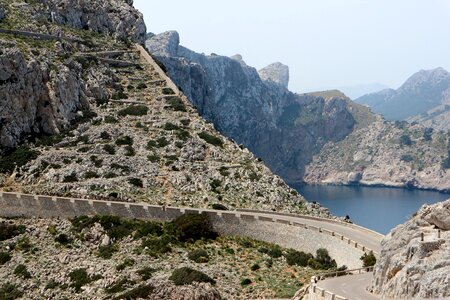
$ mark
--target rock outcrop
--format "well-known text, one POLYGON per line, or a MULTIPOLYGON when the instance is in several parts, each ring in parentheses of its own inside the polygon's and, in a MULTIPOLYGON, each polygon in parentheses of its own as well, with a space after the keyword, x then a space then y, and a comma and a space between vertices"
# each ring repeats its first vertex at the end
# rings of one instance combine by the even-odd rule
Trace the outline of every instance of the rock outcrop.
POLYGON ((278 63, 272 65, 259 72, 246 64, 240 54, 230 58, 218 55, 205 55, 196 53, 178 44, 179 40, 178 34, 173 31, 154 36, 147 40, 146 45, 152 55, 164 64, 170 76, 197 108, 203 117, 212 122, 219 131, 246 146, 257 156, 262 158, 271 169, 288 181, 297 182, 302 180, 304 168, 327 141, 339 141, 350 133, 356 125, 355 117, 351 112, 349 99, 344 96, 314 95, 308 94, 300 95, 292 93, 287 89, 288 79, 288 68, 278 63))
POLYGON ((376 264, 374 272, 373 290, 385 298, 406 299, 448 299, 450 295, 449 283, 450 279, 450 200, 429 206, 425 205, 407 222, 398 226, 389 233, 382 242, 382 249, 380 257, 376 264), (423 233, 423 242, 421 237, 423 233))
POLYGON ((274 82, 283 86, 288 89, 289 79, 289 67, 279 62, 276 62, 258 71, 259 76, 263 80, 268 80, 274 82))

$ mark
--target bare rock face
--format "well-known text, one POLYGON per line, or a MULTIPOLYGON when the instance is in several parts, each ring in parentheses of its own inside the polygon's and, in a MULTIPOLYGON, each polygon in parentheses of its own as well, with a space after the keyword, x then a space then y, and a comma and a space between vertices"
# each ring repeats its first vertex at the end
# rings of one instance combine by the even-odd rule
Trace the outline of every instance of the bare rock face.
POLYGON ((161 300, 218 300, 222 299, 219 292, 213 287, 208 283, 194 283, 193 285, 183 286, 176 286, 171 283, 166 281, 162 283, 155 286, 155 289, 148 299, 161 300))
POLYGON ((266 80, 274 82, 283 86, 286 88, 288 87, 289 79, 289 67, 279 62, 276 62, 258 71, 258 73, 262 80, 266 80))
POLYGON ((79 29, 87 29, 106 34, 112 35, 119 39, 128 39, 143 44, 146 37, 146 27, 141 13, 132 7, 134 1, 128 0, 97 1, 83 0, 74 1, 64 0, 47 0, 41 2, 48 7, 47 12, 50 13, 50 19, 60 25, 65 25, 79 29))
POLYGON ((27 60, 19 49, 13 44, 2 42, 4 49, 0 55, 0 149, 14 148, 23 140, 24 135, 40 133, 57 133, 60 128, 69 122, 77 110, 88 107, 83 84, 79 67, 75 64, 70 67, 62 64, 57 70, 50 70, 50 62, 45 59, 38 61, 33 58, 27 60))
POLYGON ((375 267, 374 274, 373 288, 375 292, 386 298, 405 299, 433 298, 446 299, 450 296, 450 289, 448 284, 450 280, 450 200, 429 206, 423 206, 415 216, 405 223, 398 226, 389 233, 382 242, 382 249, 380 257, 375 267), (423 242, 421 238, 422 232, 424 237, 423 242), (438 230, 441 230, 439 238, 438 230))

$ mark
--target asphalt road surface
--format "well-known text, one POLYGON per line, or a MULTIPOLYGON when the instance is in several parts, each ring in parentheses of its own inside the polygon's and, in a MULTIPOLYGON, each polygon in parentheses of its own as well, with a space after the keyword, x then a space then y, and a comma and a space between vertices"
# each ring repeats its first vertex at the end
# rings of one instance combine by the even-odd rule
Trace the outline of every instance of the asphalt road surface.
POLYGON ((362 273, 364 274, 353 275, 338 277, 317 282, 317 286, 321 288, 347 298, 351 300, 363 300, 382 299, 368 292, 365 288, 370 285, 373 277, 372 273, 362 273))

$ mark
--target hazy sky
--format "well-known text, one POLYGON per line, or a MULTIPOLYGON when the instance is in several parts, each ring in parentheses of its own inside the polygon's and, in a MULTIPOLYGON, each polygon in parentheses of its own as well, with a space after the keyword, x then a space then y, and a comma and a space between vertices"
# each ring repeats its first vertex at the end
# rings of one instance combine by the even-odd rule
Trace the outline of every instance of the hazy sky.
POLYGON ((135 6, 144 14, 148 32, 158 33, 168 30, 177 30, 180 34, 181 44, 197 52, 214 53, 230 56, 237 53, 242 54, 246 63, 259 69, 273 62, 279 61, 290 66, 290 89, 296 92, 378 82, 396 88, 413 73, 421 69, 429 69, 441 66, 450 71, 450 0, 246 0, 232 0, 215 2, 210 0, 163 0, 157 1, 135 0, 135 6))

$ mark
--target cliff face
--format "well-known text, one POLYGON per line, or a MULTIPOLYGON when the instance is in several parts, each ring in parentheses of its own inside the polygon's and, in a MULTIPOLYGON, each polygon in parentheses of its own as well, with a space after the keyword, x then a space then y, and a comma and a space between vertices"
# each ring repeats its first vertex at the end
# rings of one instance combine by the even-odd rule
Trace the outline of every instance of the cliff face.
POLYGON ((450 279, 450 200, 433 205, 422 207, 417 214, 404 224, 398 226, 387 235, 382 242, 382 249, 380 257, 375 266, 373 288, 375 292, 387 298, 404 299, 415 299, 432 298, 447 299, 450 295, 449 283, 450 279), (423 242, 421 238, 422 232, 424 236, 423 242), (437 234, 440 229, 440 238, 437 234))
POLYGON ((288 81, 288 68, 278 63, 270 65, 259 72, 245 63, 240 55, 229 57, 214 55, 208 56, 196 53, 180 45, 177 32, 168 32, 151 37, 145 44, 152 54, 164 64, 170 76, 199 110, 203 117, 212 122, 220 132, 243 144, 264 161, 273 171, 289 181, 301 181, 305 166, 327 141, 339 141, 350 133, 356 125, 356 121, 349 108, 349 100, 342 96, 316 95, 300 95, 292 93, 287 89, 288 81))
POLYGON ((82 29, 84 41, 75 45, 67 41, 43 41, 40 45, 32 39, 13 39, 7 35, 2 35, 0 42, 2 49, 0 53, 0 154, 14 148, 31 136, 42 134, 56 134, 76 116, 76 111, 89 108, 89 101, 105 99, 110 96, 104 93, 105 89, 101 78, 96 78, 94 74, 89 74, 85 77, 81 76, 82 67, 73 60, 66 59, 76 51, 89 52, 95 33, 110 35, 117 39, 128 39, 138 42, 144 42, 146 28, 141 14, 131 6, 132 1, 43 1, 26 3, 19 1, 0 1, 0 27, 5 28, 70 37, 76 37, 74 29, 82 29))

